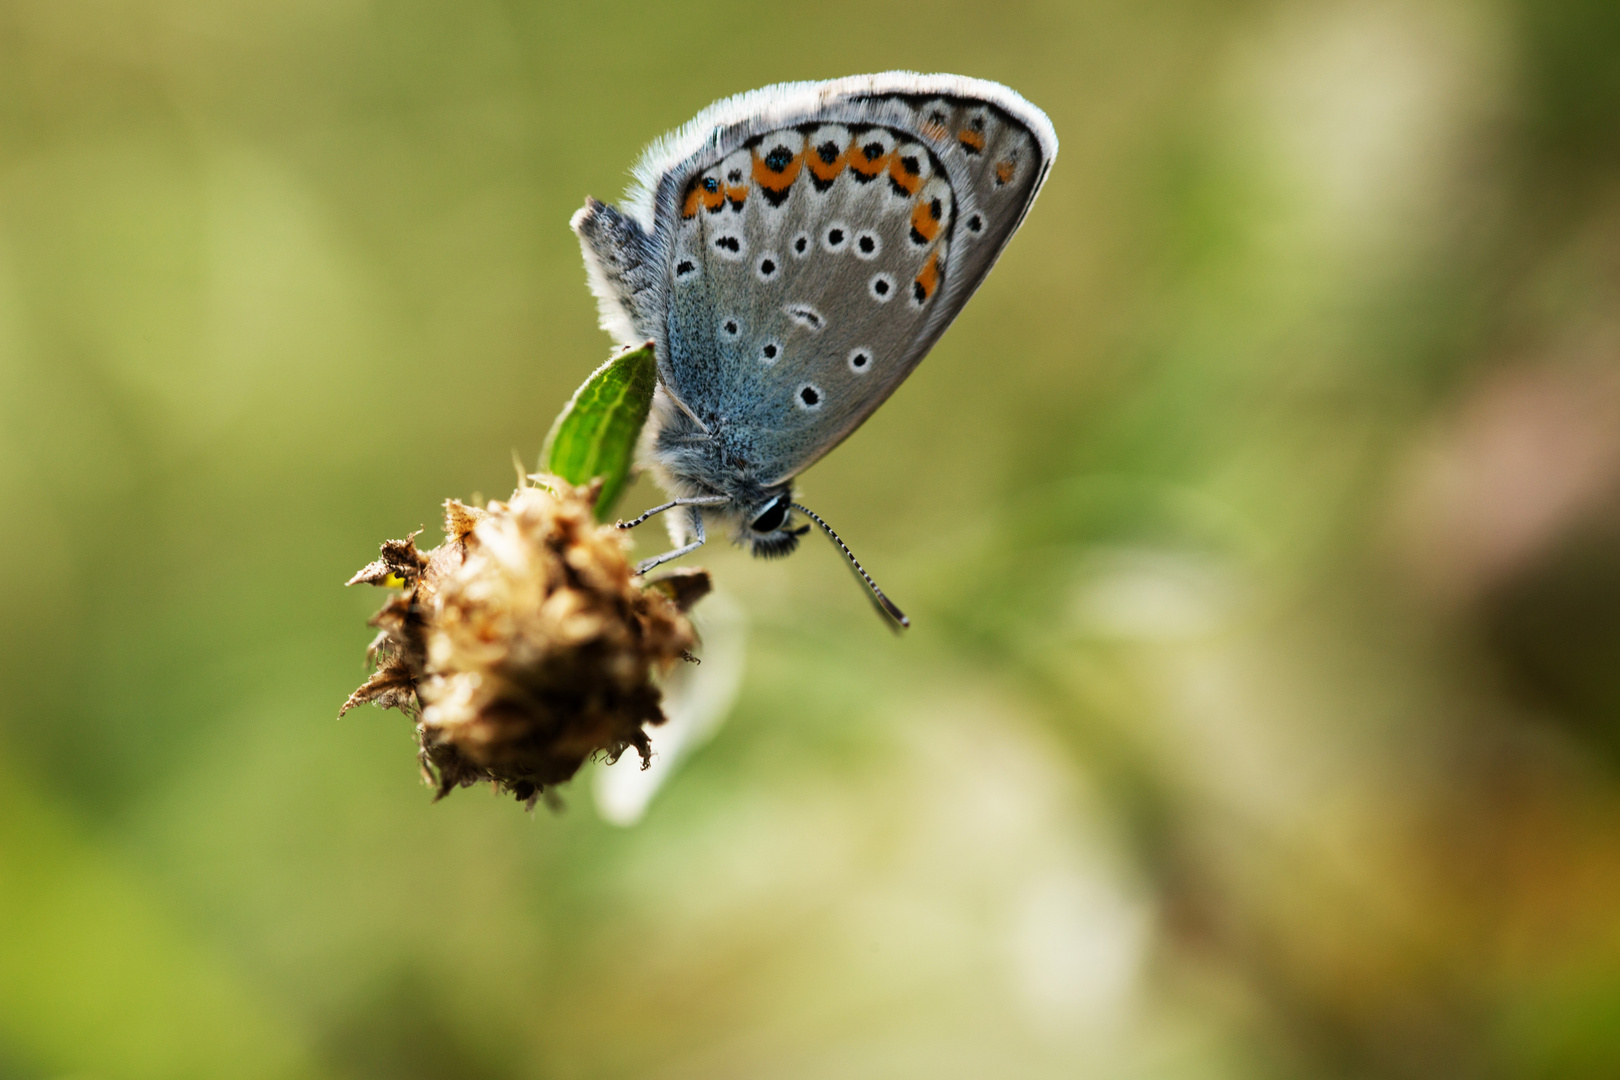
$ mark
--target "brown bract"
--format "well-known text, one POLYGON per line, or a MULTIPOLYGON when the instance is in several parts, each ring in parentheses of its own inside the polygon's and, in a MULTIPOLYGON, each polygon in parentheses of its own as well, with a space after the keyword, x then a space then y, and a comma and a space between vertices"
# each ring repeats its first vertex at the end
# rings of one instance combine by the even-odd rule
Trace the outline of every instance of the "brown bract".
POLYGON ((636 576, 626 557, 624 534, 593 519, 596 487, 576 488, 556 478, 541 477, 541 486, 520 487, 509 500, 478 509, 450 499, 445 503, 445 542, 426 552, 417 551, 414 536, 383 543, 381 556, 349 581, 400 588, 370 622, 380 630, 368 653, 376 672, 344 703, 343 712, 365 702, 402 710, 415 719, 424 775, 442 795, 484 779, 530 803, 548 788, 570 778, 594 754, 614 759, 633 746, 647 764, 651 750, 644 726, 664 721, 654 676, 689 655, 697 640, 684 612, 709 589, 708 573, 693 569, 648 582, 636 576))

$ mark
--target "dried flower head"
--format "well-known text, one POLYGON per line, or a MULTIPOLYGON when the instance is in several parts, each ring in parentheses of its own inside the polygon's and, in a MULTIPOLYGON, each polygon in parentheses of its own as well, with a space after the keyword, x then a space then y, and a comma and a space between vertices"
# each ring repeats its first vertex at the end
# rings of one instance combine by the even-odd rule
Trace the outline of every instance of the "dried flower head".
POLYGON ((530 804, 546 789, 570 778, 594 754, 614 759, 633 746, 646 764, 651 756, 645 725, 664 722, 655 676, 689 654, 697 640, 684 611, 708 590, 707 572, 694 569, 647 582, 636 576, 626 558, 624 534, 594 521, 595 485, 578 489, 554 477, 540 477, 542 486, 521 486, 508 501, 480 509, 447 500, 444 543, 426 552, 416 550, 415 535, 383 544, 381 556, 350 580, 401 588, 370 621, 379 631, 368 653, 376 672, 344 703, 343 713, 364 701, 402 710, 415 719, 424 775, 442 795, 486 779, 530 804))

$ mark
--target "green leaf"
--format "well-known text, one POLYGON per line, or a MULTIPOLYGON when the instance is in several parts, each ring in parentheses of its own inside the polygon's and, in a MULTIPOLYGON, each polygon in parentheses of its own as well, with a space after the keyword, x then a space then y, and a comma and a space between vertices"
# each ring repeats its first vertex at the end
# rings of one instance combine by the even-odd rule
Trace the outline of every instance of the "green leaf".
POLYGON ((595 509, 598 520, 606 520, 627 481, 639 435, 647 419, 657 381, 657 369, 652 343, 621 354, 598 368, 576 392, 553 425, 542 454, 543 469, 577 486, 599 477, 603 485, 595 509))

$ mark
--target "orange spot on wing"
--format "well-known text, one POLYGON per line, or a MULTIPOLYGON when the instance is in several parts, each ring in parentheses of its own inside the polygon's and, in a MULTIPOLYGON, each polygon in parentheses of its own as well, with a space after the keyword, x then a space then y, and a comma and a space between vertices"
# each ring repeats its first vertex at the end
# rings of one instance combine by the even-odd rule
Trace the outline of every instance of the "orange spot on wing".
POLYGON ((829 163, 823 160, 818 149, 813 147, 805 154, 812 173, 819 181, 828 182, 833 180, 848 166, 850 158, 850 152, 847 148, 839 153, 835 159, 829 163))
POLYGON ((849 167, 867 178, 876 177, 888 166, 893 155, 891 151, 871 157, 867 157, 860 137, 856 137, 847 153, 849 167))
POLYGON ((766 190, 775 193, 786 191, 796 181, 804 162, 804 154, 796 154, 786 166, 779 172, 770 168, 756 152, 753 161, 752 170, 753 180, 766 190))
POLYGON ((682 208, 682 217, 689 219, 696 216, 700 207, 716 213, 725 203, 726 195, 724 186, 717 183, 713 192, 705 188, 704 177, 694 179, 686 195, 682 208))
POLYGON ((749 189, 745 183, 740 185, 728 185, 724 187, 724 195, 732 204, 734 208, 739 208, 745 203, 749 189))
POLYGON ((919 128, 921 134, 932 140, 941 141, 949 138, 949 130, 941 124, 931 121, 926 121, 919 128))
POLYGON ((942 224, 933 212, 933 203, 939 200, 920 200, 914 205, 911 217, 911 228, 915 236, 920 236, 925 243, 933 241, 938 234, 942 224))
POLYGON ((958 134, 958 139, 963 146, 974 152, 979 152, 984 149, 986 141, 983 133, 969 129, 963 129, 958 134))
POLYGON ((1004 185, 1010 182, 1015 175, 1016 163, 1014 159, 1006 159, 996 163, 995 172, 998 185, 1004 185))
POLYGON ((939 270, 938 265, 939 255, 937 250, 930 253, 922 269, 914 280, 923 289, 923 298, 926 299, 932 296, 939 283, 939 270))
POLYGON ((905 170, 902 157, 896 155, 889 169, 890 180, 909 195, 915 195, 924 183, 920 174, 914 174, 905 170))

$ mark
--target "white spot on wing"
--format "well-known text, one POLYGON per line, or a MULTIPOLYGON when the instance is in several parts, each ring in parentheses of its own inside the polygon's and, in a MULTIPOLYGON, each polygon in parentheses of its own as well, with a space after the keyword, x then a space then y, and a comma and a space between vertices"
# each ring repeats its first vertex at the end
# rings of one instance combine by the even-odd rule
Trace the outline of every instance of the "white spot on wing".
POLYGON ((807 304, 801 303, 796 303, 785 306, 784 310, 794 322, 814 333, 819 333, 826 325, 826 320, 817 309, 807 304))
POLYGON ((751 156, 746 149, 736 151, 726 157, 715 171, 722 183, 728 188, 745 187, 751 183, 751 156))

